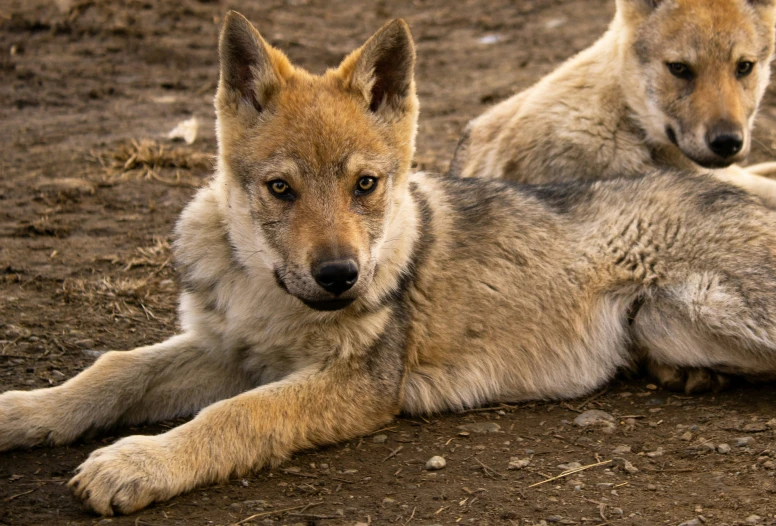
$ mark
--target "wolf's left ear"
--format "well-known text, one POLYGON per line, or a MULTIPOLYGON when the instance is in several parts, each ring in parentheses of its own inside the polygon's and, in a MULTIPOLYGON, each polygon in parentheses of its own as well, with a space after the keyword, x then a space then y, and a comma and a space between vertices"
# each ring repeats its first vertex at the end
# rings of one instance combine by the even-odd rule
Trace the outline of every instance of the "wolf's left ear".
POLYGON ((349 55, 340 66, 340 71, 350 88, 363 95, 371 111, 387 118, 396 113, 402 114, 414 107, 414 80, 415 48, 409 28, 404 20, 397 19, 386 24, 361 47, 349 55))

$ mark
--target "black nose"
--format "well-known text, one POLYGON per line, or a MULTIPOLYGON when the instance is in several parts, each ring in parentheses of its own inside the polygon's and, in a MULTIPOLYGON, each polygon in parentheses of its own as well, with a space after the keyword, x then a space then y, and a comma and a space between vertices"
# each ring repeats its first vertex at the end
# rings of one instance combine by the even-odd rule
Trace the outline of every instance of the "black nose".
POLYGON ((325 290, 335 295, 339 295, 348 290, 358 281, 358 268, 353 260, 336 260, 334 261, 328 261, 318 264, 314 270, 313 275, 317 283, 325 290))
POLYGON ((715 132, 711 131, 707 136, 707 143, 711 151, 715 154, 723 158, 731 157, 740 152, 743 146, 743 137, 740 131, 729 131, 715 132))

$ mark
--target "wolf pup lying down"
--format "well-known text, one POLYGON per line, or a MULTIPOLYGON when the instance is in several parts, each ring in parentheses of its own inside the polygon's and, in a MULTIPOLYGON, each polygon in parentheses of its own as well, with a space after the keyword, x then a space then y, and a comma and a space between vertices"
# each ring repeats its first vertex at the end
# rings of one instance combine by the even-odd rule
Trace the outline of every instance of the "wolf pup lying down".
POLYGON ((0 449, 69 443, 88 431, 197 414, 189 422, 158 436, 131 436, 94 451, 69 484, 86 506, 101 514, 128 513, 205 484, 281 461, 297 450, 348 439, 373 431, 401 411, 416 414, 460 409, 490 402, 578 397, 597 388, 634 361, 634 347, 675 381, 689 381, 708 369, 763 376, 776 371, 776 216, 742 191, 708 177, 684 174, 545 187, 521 187, 497 180, 452 178, 410 173, 418 110, 413 74, 416 52, 407 25, 399 19, 386 25, 340 65, 319 78, 291 65, 281 52, 269 46, 246 19, 233 12, 226 15, 220 41, 221 72, 216 100, 219 155, 217 174, 184 211, 177 227, 176 252, 184 286, 180 304, 183 332, 165 342, 127 352, 109 352, 77 377, 55 388, 0 394, 0 449))
POLYGON ((757 175, 776 172, 776 164, 770 163, 743 168, 732 164, 743 160, 750 150, 751 132, 760 100, 768 84, 773 53, 776 6, 775 0, 617 0, 617 14, 603 37, 530 88, 498 104, 468 124, 450 167, 452 175, 499 177, 527 183, 534 183, 639 176, 656 169, 680 169, 697 173, 713 170, 716 177, 737 185, 760 197, 769 207, 776 208, 776 182, 757 175))

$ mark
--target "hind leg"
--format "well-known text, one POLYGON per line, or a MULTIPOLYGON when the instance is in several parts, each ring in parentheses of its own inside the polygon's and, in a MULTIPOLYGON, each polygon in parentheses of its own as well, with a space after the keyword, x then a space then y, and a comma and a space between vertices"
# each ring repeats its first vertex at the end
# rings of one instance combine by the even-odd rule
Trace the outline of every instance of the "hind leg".
POLYGON ((632 323, 632 337, 645 356, 648 371, 665 386, 690 392, 719 389, 728 383, 727 374, 749 375, 758 377, 771 376, 776 372, 776 325, 770 315, 776 302, 776 294, 770 294, 773 284, 753 281, 751 273, 742 272, 737 274, 704 272, 690 275, 677 283, 651 291, 632 323))

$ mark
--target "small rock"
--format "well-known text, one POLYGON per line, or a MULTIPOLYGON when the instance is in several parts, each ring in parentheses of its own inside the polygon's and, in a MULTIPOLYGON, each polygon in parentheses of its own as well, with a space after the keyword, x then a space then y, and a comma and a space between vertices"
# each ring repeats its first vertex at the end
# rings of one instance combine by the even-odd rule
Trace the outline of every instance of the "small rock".
POLYGON ((650 458, 655 458, 663 456, 664 452, 663 448, 662 447, 658 447, 655 451, 651 452, 648 452, 646 455, 650 458))
POLYGON ((481 422, 461 425, 457 428, 463 431, 467 431, 477 433, 495 433, 500 432, 501 428, 499 424, 493 422, 489 422, 481 422))
POLYGON ((621 455, 632 452, 632 450, 631 446, 624 445, 620 445, 615 448, 612 452, 614 455, 621 455))
POLYGON ((617 507, 613 508, 612 507, 611 512, 612 514, 621 516, 624 515, 624 511, 620 508, 617 507))
POLYGON ((657 390, 657 386, 654 384, 647 384, 646 387, 646 389, 651 390, 657 390))
POLYGON ((597 483, 596 486, 597 487, 604 489, 609 489, 613 487, 614 485, 614 483, 597 483))
POLYGON ((243 501, 243 503, 246 507, 255 508, 263 508, 261 509, 268 507, 267 502, 264 500, 245 500, 247 501, 243 501))
POLYGON ((657 491, 657 486, 654 484, 648 484, 647 487, 648 490, 653 491, 657 491))
POLYGON ((743 426, 742 431, 747 432, 754 433, 766 431, 768 428, 765 423, 751 423, 743 426))
POLYGON ((557 466, 560 470, 566 471, 581 468, 582 464, 578 462, 572 462, 565 464, 561 464, 557 466))
POLYGON ((763 466, 764 467, 769 470, 776 470, 776 462, 772 461, 773 460, 770 460, 766 461, 762 464, 763 466))
POLYGON ((509 462, 508 469, 511 470, 517 470, 522 469, 526 467, 530 464, 530 458, 526 458, 512 457, 509 462))
POLYGON ((383 444, 387 442, 388 436, 384 434, 378 434, 380 435, 376 435, 372 438, 373 443, 379 444, 383 444))
POLYGON ((445 468, 446 464, 446 460, 440 456, 433 456, 426 462, 425 466, 427 470, 439 470, 445 468))
POLYGON ((611 424, 615 422, 615 418, 611 415, 603 411, 597 410, 588 410, 577 416, 574 420, 574 424, 580 427, 586 427, 592 425, 611 424))
POLYGON ((762 523, 762 517, 761 517, 757 515, 751 515, 745 519, 745 523, 748 525, 757 525, 762 523))
POLYGON ((553 515, 548 517, 547 516, 546 521, 549 523, 555 523, 563 521, 563 517, 559 515, 553 515))
POLYGON ((766 424, 767 427, 771 429, 772 429, 776 428, 776 418, 769 420, 766 424))
POLYGON ((717 447, 717 449, 718 453, 722 454, 726 454, 730 453, 731 449, 730 445, 726 443, 720 443, 717 447))
POLYGON ((735 439, 735 443, 736 447, 746 447, 751 445, 756 440, 752 437, 747 436, 745 437, 739 437, 735 439))
POLYGON ((343 470, 342 473, 344 475, 353 475, 358 473, 358 470, 356 469, 345 469, 347 470, 343 470))
POLYGON ((81 351, 86 357, 91 358, 93 359, 98 358, 107 352, 108 351, 103 351, 87 349, 85 349, 81 351))
POLYGON ((680 439, 684 441, 691 441, 693 437, 693 434, 689 431, 687 431, 680 436, 680 439))
POLYGON ((691 520, 683 522, 678 526, 703 526, 703 523, 700 519, 696 518, 691 520))
POLYGON ((635 467, 632 463, 626 460, 623 465, 624 468, 626 472, 630 474, 634 474, 639 472, 639 469, 635 467))
POLYGON ((385 497, 382 502, 383 507, 384 506, 391 505, 396 503, 396 500, 388 497, 385 497))

